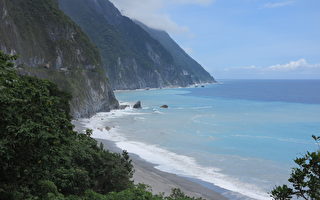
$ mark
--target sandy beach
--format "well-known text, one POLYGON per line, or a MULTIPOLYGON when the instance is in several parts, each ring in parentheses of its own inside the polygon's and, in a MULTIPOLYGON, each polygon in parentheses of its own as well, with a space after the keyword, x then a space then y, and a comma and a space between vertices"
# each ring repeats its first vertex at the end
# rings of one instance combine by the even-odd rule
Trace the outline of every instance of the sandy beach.
MULTIPOLYGON (((168 196, 173 188, 179 188, 186 194, 190 196, 196 197, 200 197, 204 198, 208 200, 224 200, 228 199, 220 194, 195 182, 191 181, 186 178, 178 176, 174 174, 163 172, 154 168, 153 164, 145 161, 138 156, 129 152, 131 159, 132 159, 135 171, 133 178, 135 183, 142 183, 151 186, 153 194, 163 193, 168 196)), ((111 141, 99 139, 95 139, 100 143, 101 142, 107 150, 113 152, 120 153, 123 151, 119 148, 111 141)), ((85 129, 83 125, 77 121, 73 121, 76 131, 80 132, 85 129)))

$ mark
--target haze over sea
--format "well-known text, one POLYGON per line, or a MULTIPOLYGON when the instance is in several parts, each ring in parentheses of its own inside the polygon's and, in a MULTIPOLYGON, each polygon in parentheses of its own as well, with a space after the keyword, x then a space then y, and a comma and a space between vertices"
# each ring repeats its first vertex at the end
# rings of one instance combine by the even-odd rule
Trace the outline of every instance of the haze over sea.
POLYGON ((148 90, 117 92, 116 96, 122 102, 134 102, 138 100, 142 101, 143 109, 139 110, 128 109, 109 113, 101 113, 87 121, 88 127, 94 128, 94 137, 112 140, 120 147, 138 155, 149 162, 156 164, 156 168, 164 171, 207 182, 224 189, 220 191, 232 199, 269 199, 268 192, 276 185, 287 183, 290 172, 290 168, 294 166, 293 159, 309 150, 314 151, 317 147, 310 135, 320 135, 320 80, 225 80, 218 84, 208 85, 204 88, 189 88, 148 90), (95 128, 99 125, 115 127, 108 134, 95 128), (168 104, 169 109, 161 109, 160 105, 168 104))

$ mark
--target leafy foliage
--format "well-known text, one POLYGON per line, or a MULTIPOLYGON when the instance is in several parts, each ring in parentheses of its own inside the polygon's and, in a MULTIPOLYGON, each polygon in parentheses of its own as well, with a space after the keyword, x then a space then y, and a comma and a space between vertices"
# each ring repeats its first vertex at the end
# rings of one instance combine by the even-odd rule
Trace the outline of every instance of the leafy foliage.
POLYGON ((58 54, 63 58, 62 62, 64 67, 73 68, 84 67, 87 65, 99 65, 101 61, 97 48, 93 45, 91 43, 89 39, 76 24, 59 9, 58 4, 56 0, 3 0, 5 7, 8 11, 9 20, 12 20, 13 25, 9 26, 1 26, 0 35, 4 44, 7 48, 14 49, 21 55, 20 57, 24 62, 29 63, 30 58, 39 57, 44 58, 45 62, 46 63, 53 65, 56 61, 58 54), (11 30, 11 26, 15 27, 15 30, 11 30), (11 31, 16 31, 15 33, 11 33, 11 31))
POLYGON ((189 197, 183 193, 180 189, 176 188, 174 188, 173 190, 172 188, 172 192, 170 196, 165 198, 167 200, 204 200, 201 198, 193 198, 189 197))
POLYGON ((56 85, 48 81, 17 74, 12 63, 17 57, 6 55, 0 51, 0 169, 0 199, 11 200, 123 200, 127 199, 146 200, 195 200, 186 196, 179 190, 174 190, 171 196, 167 197, 152 194, 145 185, 134 186, 130 179, 133 173, 133 166, 126 150, 121 155, 105 151, 102 145, 98 146, 97 142, 91 138, 92 130, 87 130, 85 134, 74 133, 71 119, 69 105, 70 95, 59 90, 56 85))
MULTIPOLYGON (((197 77, 199 73, 199 69, 192 70, 198 72, 191 75, 184 75, 183 68, 175 63, 174 57, 159 41, 155 39, 141 27, 128 18, 120 15, 121 14, 109 0, 101 0, 94 3, 89 0, 59 0, 60 8, 76 22, 91 39, 94 44, 96 44, 99 49, 111 83, 115 89, 136 89, 142 87, 160 87, 166 85, 176 85, 185 86, 194 83, 191 77, 197 77)), ((209 74, 209 80, 213 80, 209 74)), ((206 82, 206 79, 201 80, 206 82)), ((204 73, 208 76, 207 72, 204 73)), ((200 70, 203 71, 202 67, 200 70)))
POLYGON ((15 62, 19 67, 19 72, 49 80, 57 84, 59 88, 71 94, 73 98, 70 106, 73 117, 88 117, 99 111, 105 111, 117 107, 118 103, 114 96, 112 89, 106 77, 106 73, 102 65, 100 54, 96 46, 92 44, 86 34, 67 16, 59 9, 57 0, 0 0, 1 13, 5 13, 0 21, 0 42, 1 49, 5 49, 5 52, 17 52, 19 59, 15 62))
MULTIPOLYGON (((292 185, 293 188, 290 188, 286 185, 276 187, 271 193, 271 197, 272 197, 276 200, 285 200, 292 199, 294 195, 295 197, 304 199, 309 200, 320 200, 320 148, 317 152, 307 152, 304 156, 300 158, 296 158, 294 161, 299 167, 292 169, 291 177, 288 180, 292 185)), ((320 136, 312 136, 319 146, 320 136)))
MULTIPOLYGON (((133 171, 131 162, 125 151, 123 155, 111 153, 100 148, 95 140, 84 134, 79 134, 73 131, 73 126, 71 123, 71 117, 69 113, 69 101, 71 96, 59 90, 56 85, 48 81, 38 79, 33 77, 21 76, 16 73, 13 69, 13 64, 8 61, 15 59, 15 57, 4 55, 1 51, 0 56, 0 130, 1 128, 0 137, 0 199, 26 199, 28 196, 40 194, 38 189, 40 184, 42 188, 44 183, 52 182, 52 188, 56 187, 60 193, 67 194, 81 194, 87 189, 91 188, 95 191, 105 193, 112 191, 119 191, 128 188, 132 184, 130 180, 133 171)), ((47 187, 51 184, 45 184, 47 187)))
MULTIPOLYGON (((125 200, 131 199, 144 200, 204 200, 201 198, 195 198, 186 196, 180 189, 173 189, 171 195, 167 197, 165 197, 162 195, 153 195, 148 186, 141 184, 140 184, 133 187, 123 191, 116 193, 117 192, 112 192, 107 195, 102 197, 101 200, 125 200)), ((90 198, 87 199, 95 199, 93 193, 91 192, 87 192, 86 195, 91 194, 90 198)), ((97 200, 100 200, 98 197, 97 200)))

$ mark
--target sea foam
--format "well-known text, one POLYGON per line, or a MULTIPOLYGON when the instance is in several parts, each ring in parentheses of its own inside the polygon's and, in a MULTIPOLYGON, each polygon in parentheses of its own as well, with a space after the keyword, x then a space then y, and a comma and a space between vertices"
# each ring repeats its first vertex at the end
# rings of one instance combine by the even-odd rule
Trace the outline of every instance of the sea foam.
POLYGON ((88 128, 93 129, 93 137, 99 139, 104 139, 112 141, 120 148, 126 150, 131 153, 138 155, 143 159, 157 166, 154 167, 165 172, 177 174, 178 175, 202 180, 228 190, 242 194, 251 198, 261 200, 270 199, 269 195, 264 192, 259 188, 254 185, 241 182, 235 178, 226 175, 221 172, 221 169, 212 167, 201 166, 195 159, 189 156, 181 155, 162 148, 160 146, 148 144, 136 141, 129 141, 121 132, 121 127, 112 127, 110 131, 104 129, 104 125, 112 118, 121 118, 130 115, 143 115, 143 114, 129 108, 129 109, 112 111, 107 113, 99 113, 89 119, 85 119, 79 120, 88 128))

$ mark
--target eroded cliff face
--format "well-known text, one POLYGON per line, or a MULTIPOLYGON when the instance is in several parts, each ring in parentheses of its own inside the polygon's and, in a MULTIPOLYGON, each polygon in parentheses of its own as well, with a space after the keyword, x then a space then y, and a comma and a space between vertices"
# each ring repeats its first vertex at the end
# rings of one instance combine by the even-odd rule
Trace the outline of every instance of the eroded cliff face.
POLYGON ((141 27, 147 32, 148 32, 150 36, 160 42, 163 47, 172 55, 174 61, 174 65, 178 68, 182 70, 185 76, 189 75, 192 82, 195 83, 206 83, 215 82, 214 78, 196 61, 181 48, 170 36, 167 32, 161 30, 157 30, 149 27, 138 21, 135 21, 136 25, 137 24, 141 27))
POLYGON ((73 96, 71 103, 72 112, 74 117, 86 117, 100 111, 107 111, 118 106, 118 103, 109 84, 102 66, 99 52, 77 25, 73 22, 59 9, 58 4, 55 0, 0 0, 0 49, 7 53, 18 54, 19 58, 16 63, 18 68, 21 73, 35 76, 53 81, 62 89, 71 93, 73 96))
MULTIPOLYGON (((194 73, 197 69, 184 68, 176 62, 174 57, 155 37, 151 37, 149 33, 130 19, 122 15, 109 0, 59 0, 59 7, 77 23, 97 46, 101 52, 103 63, 113 87, 116 89, 133 89, 151 87, 149 88, 169 86, 185 86, 196 83, 207 82, 214 82, 214 80, 206 71, 204 76, 194 73)), ((200 66, 203 71, 205 70, 200 66)))

